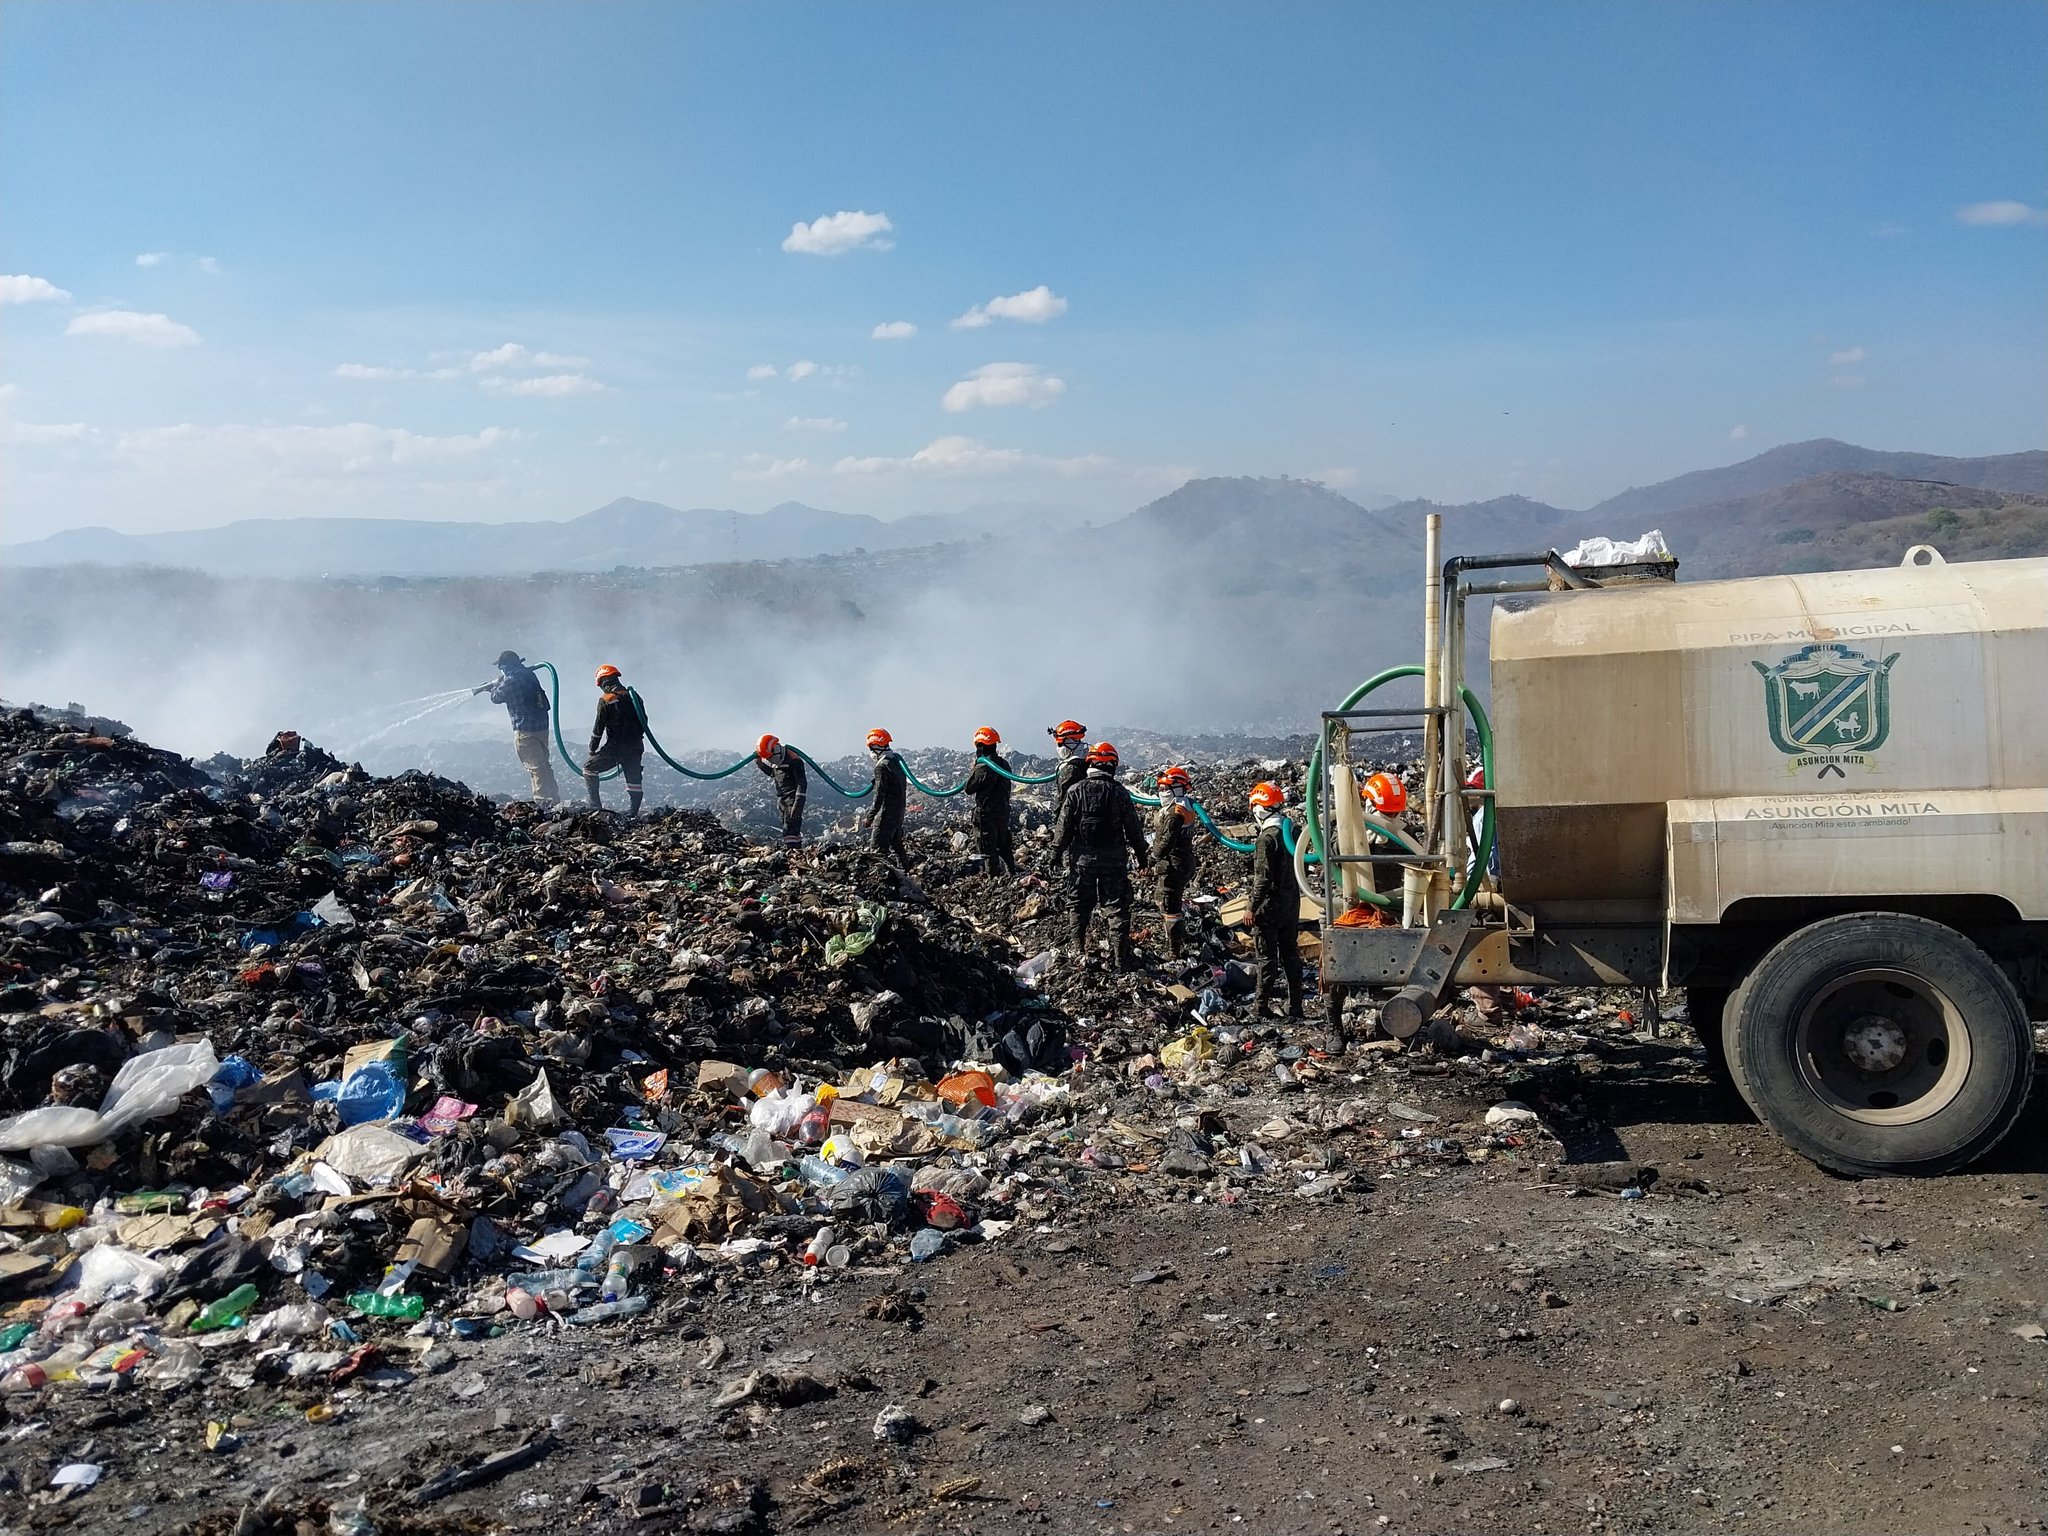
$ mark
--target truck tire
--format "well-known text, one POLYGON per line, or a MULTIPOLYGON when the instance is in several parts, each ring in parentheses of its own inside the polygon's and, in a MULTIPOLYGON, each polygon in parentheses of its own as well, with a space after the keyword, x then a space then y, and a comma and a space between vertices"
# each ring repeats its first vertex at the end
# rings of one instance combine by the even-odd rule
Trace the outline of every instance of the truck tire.
POLYGON ((1731 993, 1727 988, 1694 987, 1685 990, 1688 1018, 1705 1056, 1709 1075, 1725 1099, 1735 1099, 1737 1092, 1729 1066, 1724 1025, 1731 993))
POLYGON ((1990 1149, 2011 1127, 2025 1106, 2034 1068, 2032 1029, 2012 982, 1967 937, 1941 924, 1900 913, 1859 913, 1822 920, 1791 934, 1769 952, 1738 988, 1727 1011, 1728 1057, 1737 1088, 1765 1122, 1796 1150, 1824 1168, 1854 1177, 1939 1174, 1962 1166, 1990 1149))

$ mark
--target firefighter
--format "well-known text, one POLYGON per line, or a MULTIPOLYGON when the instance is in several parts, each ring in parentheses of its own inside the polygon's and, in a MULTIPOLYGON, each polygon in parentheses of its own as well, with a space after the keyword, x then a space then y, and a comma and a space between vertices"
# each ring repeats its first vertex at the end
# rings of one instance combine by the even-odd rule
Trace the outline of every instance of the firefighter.
POLYGON ((1131 938, 1132 896, 1127 855, 1134 855, 1141 869, 1151 864, 1143 826, 1130 792, 1117 780, 1118 754, 1113 744, 1100 741, 1086 751, 1084 775, 1062 802, 1055 828, 1053 855, 1056 861, 1071 851, 1073 916, 1076 951, 1084 965, 1088 961, 1087 932, 1090 915, 1100 905, 1113 909, 1116 923, 1116 965, 1123 970, 1136 965, 1131 938))
POLYGON ((1292 860, 1284 840, 1282 809, 1285 793, 1272 782, 1260 782, 1250 791, 1249 800, 1257 830, 1253 854, 1251 901, 1257 956, 1254 1013, 1263 1017, 1272 998, 1277 974, 1285 980, 1288 1019, 1300 1020, 1304 1013, 1304 974, 1298 946, 1300 895, 1292 860))
POLYGON ((802 828, 807 792, 807 773, 802 759, 772 734, 762 734, 757 743, 755 765, 773 783, 780 815, 783 846, 792 851, 802 846, 802 828))
POLYGON ((647 731, 637 703, 616 666, 606 663, 594 673, 600 698, 583 773, 590 808, 602 809, 600 775, 615 767, 620 769, 628 792, 628 817, 637 817, 643 801, 643 761, 647 731))
POLYGON ((528 776, 533 799, 547 804, 560 799, 549 739, 549 700, 534 671, 516 651, 506 650, 497 659, 498 679, 472 691, 488 694, 491 701, 507 708, 515 744, 515 755, 528 776))
POLYGON ((1053 811, 1055 821, 1068 793, 1084 776, 1087 768, 1085 739, 1086 727, 1070 719, 1048 728, 1048 732, 1054 739, 1057 759, 1053 811))
POLYGON ((964 792, 975 801, 974 821, 978 845, 986 873, 1018 874, 1010 815, 1011 797, 1010 763, 998 751, 1002 740, 996 728, 984 726, 973 735, 976 760, 965 781, 964 792))
POLYGON ((907 807, 908 777, 906 764, 893 747, 891 733, 878 726, 867 733, 866 742, 873 764, 873 785, 871 802, 864 816, 864 825, 869 831, 874 850, 894 858, 901 869, 909 871, 912 860, 904 840, 904 821, 907 807))
POLYGON ((1180 958, 1188 947, 1183 916, 1183 901, 1186 888, 1195 875, 1197 864, 1194 836, 1197 817, 1190 804, 1191 778, 1185 767, 1171 766, 1157 774, 1157 792, 1160 803, 1152 818, 1150 858, 1155 874, 1155 897, 1163 918, 1164 937, 1170 956, 1180 958))

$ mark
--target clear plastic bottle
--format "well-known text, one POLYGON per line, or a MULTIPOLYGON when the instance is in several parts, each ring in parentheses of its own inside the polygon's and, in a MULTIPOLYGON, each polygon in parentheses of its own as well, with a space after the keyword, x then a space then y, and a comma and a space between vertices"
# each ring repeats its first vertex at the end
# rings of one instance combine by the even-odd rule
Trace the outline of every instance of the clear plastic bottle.
POLYGON ((608 1263, 600 1290, 600 1300, 605 1303, 617 1302, 629 1296, 631 1289, 629 1276, 630 1262, 623 1251, 615 1251, 608 1263))
POLYGON ((651 1299, 644 1294, 625 1297, 618 1300, 600 1302, 574 1311, 565 1318, 566 1322, 579 1325, 590 1324, 633 1315, 646 1311, 651 1299))

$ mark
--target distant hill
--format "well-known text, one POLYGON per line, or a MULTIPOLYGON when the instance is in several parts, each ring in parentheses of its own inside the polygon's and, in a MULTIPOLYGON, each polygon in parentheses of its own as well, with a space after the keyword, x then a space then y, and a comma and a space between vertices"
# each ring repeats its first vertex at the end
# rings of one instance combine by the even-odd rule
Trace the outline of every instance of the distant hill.
POLYGON ((1950 561, 2048 554, 2048 496, 1857 472, 1835 472, 1746 497, 1695 507, 1665 519, 1664 531, 1687 579, 1896 564, 1914 543, 1933 543, 1950 561))
POLYGON ((624 497, 567 521, 484 523, 348 518, 253 519, 211 529, 133 536, 102 528, 79 529, 0 549, 0 560, 20 568, 80 563, 171 566, 230 576, 490 576, 783 559, 900 548, 1009 533, 1021 526, 1058 528, 1078 520, 1069 510, 1045 507, 1011 507, 951 514, 917 514, 893 521, 784 503, 758 514, 712 509, 683 510, 624 497))
POLYGON ((1734 465, 1688 473, 1650 486, 1626 490, 1589 509, 1594 517, 1651 522, 1684 510, 1766 492, 1819 476, 1843 472, 1890 475, 1897 478, 1939 481, 1983 489, 2048 494, 2048 451, 2039 450, 1980 458, 1958 458, 1919 453, 1870 450, 1829 438, 1778 446, 1734 465))

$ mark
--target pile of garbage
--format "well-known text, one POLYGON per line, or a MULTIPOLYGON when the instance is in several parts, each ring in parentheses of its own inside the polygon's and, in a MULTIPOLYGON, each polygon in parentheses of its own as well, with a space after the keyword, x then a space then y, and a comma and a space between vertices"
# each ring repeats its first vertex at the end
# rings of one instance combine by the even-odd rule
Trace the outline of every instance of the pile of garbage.
MULTIPOLYGON (((1415 1106, 1395 1075, 1462 1073, 1481 1101, 1518 1089, 1562 1123, 1573 1107, 1546 1089, 1542 1063, 1584 1058, 1586 1036, 1536 1026, 1557 1012, 1517 998, 1430 1060, 1325 1019, 1326 1036, 1251 1016, 1250 937, 1230 913, 1249 861, 1208 838, 1189 901, 1189 952, 1169 960, 1140 901, 1138 970, 1077 964, 1050 855, 1044 790, 1019 793, 1021 877, 989 876, 948 812, 927 814, 907 874, 844 837, 796 853, 748 840, 702 809, 666 809, 641 819, 499 802, 418 771, 378 779, 311 746, 197 765, 138 741, 21 711, 0 718, 0 1399, 66 1387, 174 1389, 203 1380, 275 1390, 318 1421, 360 1394, 449 1367, 460 1344, 511 1330, 598 1325, 712 1300, 744 1306, 938 1259, 953 1247, 1084 1215, 1091 1203, 1359 1196, 1377 1179, 1518 1154, 1546 1132, 1533 1109, 1465 1126, 1415 1106)), ((1259 778, 1300 785, 1301 764, 1253 759, 1206 768, 1198 792, 1225 817, 1259 778)))
POLYGON ((756 848, 703 811, 664 811, 640 822, 497 803, 418 772, 377 780, 307 744, 254 761, 193 764, 130 738, 96 735, 19 712, 0 717, 0 1002, 0 1394, 60 1381, 192 1381, 221 1341, 260 1347, 233 1367, 330 1388, 375 1365, 377 1320, 428 1321, 415 1346, 554 1318, 579 1326, 643 1312, 657 1296, 723 1288, 765 1274, 826 1275, 995 1238, 1015 1219, 1022 1187, 1002 1149, 1035 1124, 1062 1121, 1075 1059, 1061 1011, 1019 977, 1017 948, 864 850, 756 848))

